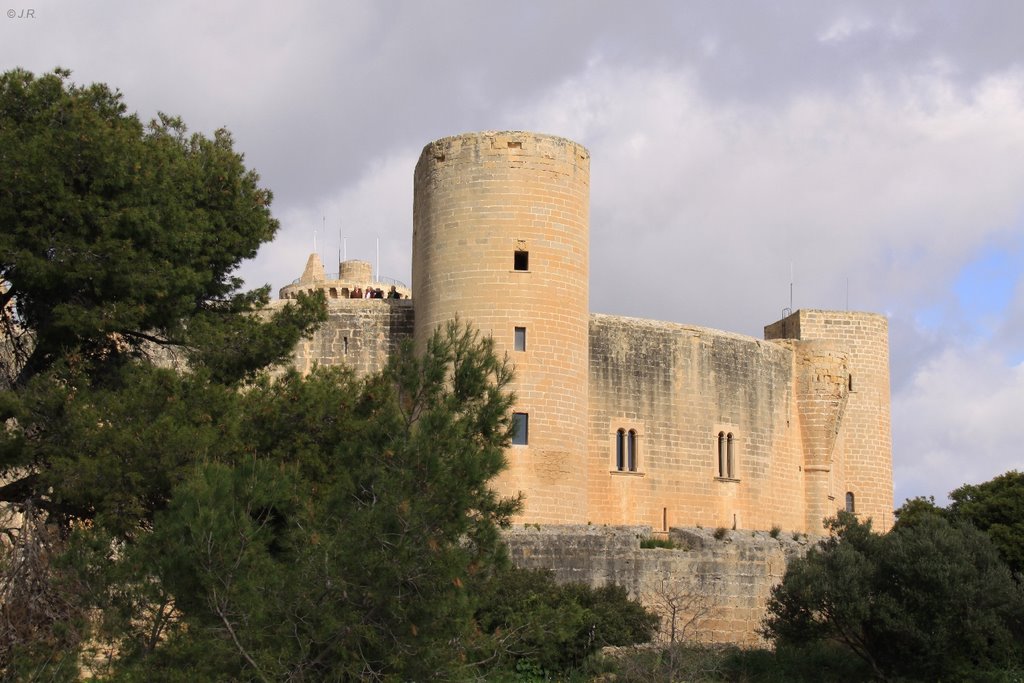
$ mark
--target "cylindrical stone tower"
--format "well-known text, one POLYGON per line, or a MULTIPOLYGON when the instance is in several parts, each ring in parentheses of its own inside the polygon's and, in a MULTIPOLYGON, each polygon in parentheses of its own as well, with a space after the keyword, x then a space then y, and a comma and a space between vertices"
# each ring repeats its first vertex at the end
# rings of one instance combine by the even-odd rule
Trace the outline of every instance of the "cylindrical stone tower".
POLYGON ((419 350, 437 327, 456 317, 494 338, 499 355, 507 352, 515 367, 517 439, 507 454, 509 467, 493 485, 505 496, 527 491, 521 519, 526 522, 586 522, 586 460, 588 396, 589 151, 571 140, 526 132, 483 132, 445 138, 426 145, 415 168, 412 284, 415 307, 415 341, 419 350))

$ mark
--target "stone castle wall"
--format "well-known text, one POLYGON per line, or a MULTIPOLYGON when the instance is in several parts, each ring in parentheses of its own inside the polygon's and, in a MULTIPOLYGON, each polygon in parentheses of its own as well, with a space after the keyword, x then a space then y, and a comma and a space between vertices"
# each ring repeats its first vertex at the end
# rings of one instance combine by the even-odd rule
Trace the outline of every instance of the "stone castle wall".
POLYGON ((765 339, 791 339, 797 361, 803 366, 802 379, 793 390, 802 406, 801 415, 809 468, 817 470, 807 475, 816 479, 816 486, 808 489, 808 500, 828 500, 827 514, 845 508, 848 493, 857 515, 872 518, 876 529, 884 531, 891 527, 893 520, 890 377, 887 320, 883 315, 861 312, 801 310, 765 328, 765 339))
MULTIPOLYGON (((382 370, 387 364, 389 357, 398 350, 402 341, 412 338, 414 313, 413 302, 407 299, 329 299, 327 303, 328 319, 312 336, 299 342, 293 353, 293 366, 302 373, 308 372, 315 365, 345 365, 361 376, 382 370)), ((278 300, 273 306, 285 305, 286 301, 278 300)))
POLYGON ((793 398, 793 355, 789 348, 739 335, 699 327, 602 315, 591 316, 590 355, 590 435, 589 522, 605 524, 649 524, 655 529, 702 524, 729 528, 805 530, 801 447, 793 398), (616 432, 621 429, 638 433, 636 472, 616 469, 616 432), (718 433, 734 435, 733 472, 718 472, 718 433))
MULTIPOLYGON (((515 364, 516 419, 523 438, 507 451, 508 468, 492 483, 502 495, 524 494, 524 508, 516 521, 549 524, 647 524, 662 532, 671 527, 698 526, 821 533, 823 519, 849 507, 884 531, 892 524, 892 481, 887 324, 883 316, 867 313, 802 310, 766 327, 764 340, 693 326, 589 313, 589 152, 571 140, 525 132, 483 132, 444 138, 424 146, 414 173, 412 300, 350 300, 333 298, 320 258, 312 254, 300 279, 282 297, 319 289, 328 293, 330 319, 323 329, 295 349, 295 364, 305 372, 315 363, 345 363, 361 374, 381 369, 402 340, 412 335, 419 350, 436 327, 457 318, 493 337, 496 351, 515 364)), ((346 262, 339 273, 356 281, 371 276, 369 263, 346 262)))
POLYGON ((514 562, 521 567, 551 570, 559 582, 575 581, 594 586, 618 584, 662 616, 662 637, 667 636, 670 628, 669 602, 677 606, 676 638, 709 643, 728 643, 751 646, 765 644, 758 633, 772 588, 782 579, 788 561, 805 553, 811 542, 805 535, 795 539, 792 534, 780 534, 775 539, 767 532, 723 531, 719 540, 714 531, 700 528, 672 529, 669 535, 678 548, 640 548, 640 540, 651 535, 649 526, 536 526, 526 525, 507 530, 504 535, 514 562))

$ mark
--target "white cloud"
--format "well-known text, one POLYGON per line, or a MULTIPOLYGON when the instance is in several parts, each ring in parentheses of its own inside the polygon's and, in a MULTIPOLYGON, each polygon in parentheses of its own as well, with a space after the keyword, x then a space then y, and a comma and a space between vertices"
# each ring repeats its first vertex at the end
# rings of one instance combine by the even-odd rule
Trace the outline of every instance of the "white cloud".
POLYGON ((1024 79, 1016 72, 991 77, 965 93, 932 74, 904 78, 894 86, 865 79, 861 87, 848 93, 807 92, 779 106, 709 100, 692 71, 618 68, 599 65, 582 76, 551 89, 543 98, 508 116, 522 127, 556 131, 582 141, 592 151, 592 299, 594 308, 703 323, 754 333, 788 302, 789 264, 796 263, 796 306, 844 307, 846 278, 850 278, 852 308, 909 310, 955 270, 978 246, 1008 230, 1024 208, 1024 129, 1024 79))
POLYGON ((897 484, 897 506, 907 497, 927 491, 936 496, 937 502, 946 503, 945 494, 965 483, 980 483, 1011 469, 1024 470, 1024 453, 1019 446, 1024 440, 1024 422, 1020 418, 1020 408, 1024 403, 1024 364, 1008 367, 1003 357, 988 350, 950 346, 931 358, 919 368, 906 389, 893 395, 894 473, 897 484))
POLYGON ((836 43, 845 41, 856 35, 870 30, 873 26, 873 22, 865 17, 844 15, 836 19, 826 28, 818 34, 817 38, 819 42, 828 43, 836 43))

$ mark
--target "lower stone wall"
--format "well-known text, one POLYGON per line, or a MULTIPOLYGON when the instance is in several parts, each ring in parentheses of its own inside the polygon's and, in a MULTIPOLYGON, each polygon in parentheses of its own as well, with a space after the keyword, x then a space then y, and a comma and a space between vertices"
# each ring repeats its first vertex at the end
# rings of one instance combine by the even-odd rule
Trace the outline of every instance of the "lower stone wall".
POLYGON ((781 580, 789 561, 804 554, 814 538, 783 533, 774 539, 769 532, 688 528, 657 535, 671 540, 676 548, 640 548, 641 540, 652 537, 651 527, 629 526, 548 526, 526 525, 507 530, 505 536, 513 561, 522 568, 549 568, 560 582, 574 581, 599 586, 613 583, 624 586, 631 594, 662 616, 661 638, 752 646, 765 644, 758 633, 772 587, 781 580))

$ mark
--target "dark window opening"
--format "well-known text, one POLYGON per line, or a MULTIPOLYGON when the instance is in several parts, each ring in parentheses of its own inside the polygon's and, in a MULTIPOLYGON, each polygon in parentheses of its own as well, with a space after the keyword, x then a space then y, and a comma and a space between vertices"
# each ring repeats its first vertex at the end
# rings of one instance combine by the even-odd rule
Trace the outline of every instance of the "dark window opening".
POLYGON ((627 467, 630 472, 637 472, 637 432, 631 429, 628 433, 627 448, 627 467))
POLYGON ((855 498, 853 492, 847 492, 845 499, 845 511, 849 513, 855 513, 855 498))
POLYGON ((718 477, 722 478, 726 477, 726 463, 725 440, 725 433, 721 431, 718 435, 718 477))
POLYGON ((514 327, 514 351, 526 351, 526 327, 514 327))
POLYGON ((735 478, 734 444, 733 433, 727 433, 727 478, 735 478))
POLYGON ((616 433, 616 471, 624 471, 625 467, 625 461, 626 439, 625 430, 619 429, 616 433))
POLYGON ((528 445, 528 413, 513 413, 513 426, 512 445, 528 445))
POLYGON ((732 479, 736 478, 735 446, 735 441, 733 433, 725 433, 724 431, 718 433, 717 446, 717 463, 718 477, 725 479, 732 479))
POLYGON ((853 378, 851 373, 848 377, 848 391, 853 391, 853 378))
POLYGON ((527 271, 529 268, 529 252, 518 250, 514 252, 514 270, 519 271, 527 271))
POLYGON ((506 144, 508 148, 519 149, 523 148, 522 147, 522 142, 520 141, 510 141, 506 144))

